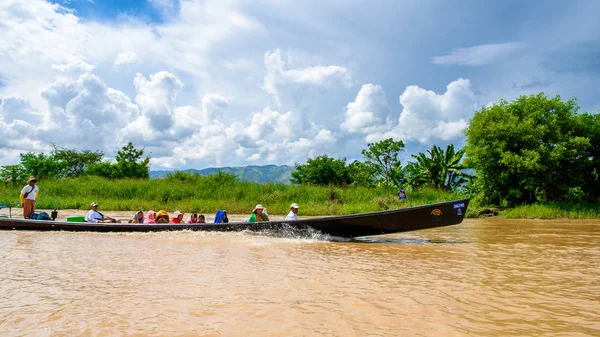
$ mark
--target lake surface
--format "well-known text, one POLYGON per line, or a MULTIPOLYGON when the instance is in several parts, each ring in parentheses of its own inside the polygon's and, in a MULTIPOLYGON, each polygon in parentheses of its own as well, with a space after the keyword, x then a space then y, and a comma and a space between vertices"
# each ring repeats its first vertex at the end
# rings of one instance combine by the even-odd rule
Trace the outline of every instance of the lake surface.
POLYGON ((329 242, 317 236, 310 238, 278 238, 246 233, 213 233, 191 232, 118 234, 88 233, 0 232, 0 336, 431 336, 600 336, 600 221, 537 221, 489 219, 467 220, 458 226, 378 237, 367 242, 329 242))

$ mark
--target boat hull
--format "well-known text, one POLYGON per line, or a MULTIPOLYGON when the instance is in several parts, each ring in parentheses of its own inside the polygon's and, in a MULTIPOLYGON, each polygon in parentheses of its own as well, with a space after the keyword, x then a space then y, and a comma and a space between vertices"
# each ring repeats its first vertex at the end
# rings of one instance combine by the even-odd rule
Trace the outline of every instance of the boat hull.
POLYGON ((254 223, 242 222, 234 222, 225 224, 144 224, 100 223, 83 223, 5 218, 0 218, 0 230, 66 231, 107 232, 144 232, 191 230, 200 231, 241 231, 245 230, 256 231, 289 229, 296 230, 315 230, 328 235, 349 238, 412 231, 453 225, 461 223, 468 207, 469 199, 463 199, 448 202, 418 206, 393 210, 351 215, 304 219, 296 221, 275 221, 254 223))

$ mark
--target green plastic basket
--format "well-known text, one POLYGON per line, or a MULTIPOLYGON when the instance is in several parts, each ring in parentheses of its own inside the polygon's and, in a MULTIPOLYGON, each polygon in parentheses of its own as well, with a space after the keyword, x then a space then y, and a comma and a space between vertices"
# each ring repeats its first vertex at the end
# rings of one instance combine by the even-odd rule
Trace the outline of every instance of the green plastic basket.
POLYGON ((70 216, 72 217, 67 217, 67 222, 85 222, 85 217, 83 216, 70 216))

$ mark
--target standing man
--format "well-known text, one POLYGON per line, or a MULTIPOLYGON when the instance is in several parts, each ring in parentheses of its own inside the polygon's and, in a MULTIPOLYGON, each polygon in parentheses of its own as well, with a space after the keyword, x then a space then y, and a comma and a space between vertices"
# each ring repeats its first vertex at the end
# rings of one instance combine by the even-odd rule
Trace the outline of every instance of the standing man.
POLYGON ((297 214, 298 210, 298 204, 294 203, 290 206, 290 211, 288 215, 286 216, 285 220, 290 220, 295 221, 293 220, 298 220, 297 214))
POLYGON ((39 188, 36 184, 37 180, 34 176, 30 176, 25 187, 21 190, 20 197, 21 204, 23 208, 23 215, 25 219, 30 218, 34 212, 36 199, 39 192, 39 188))

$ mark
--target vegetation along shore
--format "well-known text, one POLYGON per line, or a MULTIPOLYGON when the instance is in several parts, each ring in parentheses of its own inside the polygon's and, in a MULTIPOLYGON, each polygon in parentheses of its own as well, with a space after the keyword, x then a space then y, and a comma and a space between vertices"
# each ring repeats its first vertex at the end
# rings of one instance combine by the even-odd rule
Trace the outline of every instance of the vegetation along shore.
POLYGON ((296 164, 291 176, 291 184, 241 181, 237 175, 220 171, 208 176, 176 170, 159 179, 150 179, 149 168, 150 158, 130 143, 123 147, 112 161, 106 160, 102 151, 68 149, 53 145, 51 153, 22 153, 18 164, 0 167, 0 175, 3 180, 0 199, 5 205, 18 201, 19 192, 29 175, 39 178, 40 194, 35 207, 43 209, 87 209, 91 201, 99 202, 104 210, 126 211, 162 209, 211 214, 221 208, 240 215, 249 212, 258 201, 266 206, 270 214, 286 214, 291 201, 301 205, 301 215, 342 215, 406 207, 470 197, 471 201, 466 217, 497 215, 508 218, 600 218, 600 118, 598 114, 579 113, 576 100, 563 101, 560 97, 549 98, 541 93, 537 95, 522 96, 511 102, 501 101, 476 111, 465 132, 466 146, 456 151, 453 144, 434 145, 426 152, 411 156, 410 160, 403 161, 404 141, 390 138, 369 144, 362 152, 364 158, 347 163, 346 158, 331 158, 325 154, 308 159, 304 164, 296 164), (409 198, 399 200, 397 193, 403 187, 409 198))

